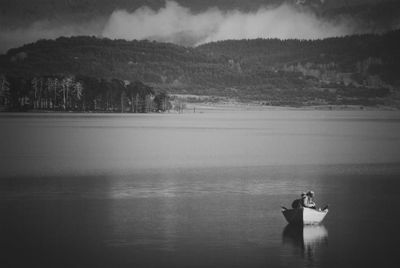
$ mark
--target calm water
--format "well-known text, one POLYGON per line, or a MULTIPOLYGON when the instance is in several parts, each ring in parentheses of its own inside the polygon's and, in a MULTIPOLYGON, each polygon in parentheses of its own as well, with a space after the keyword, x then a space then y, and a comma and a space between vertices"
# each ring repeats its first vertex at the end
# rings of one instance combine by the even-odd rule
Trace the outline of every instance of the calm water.
POLYGON ((400 199, 400 112, 338 111, 266 111, 262 112, 218 112, 198 114, 106 115, 14 115, 0 114, 0 207, 1 267, 360 267, 369 266, 382 267, 396 264, 400 232, 398 227, 400 199), (314 189, 318 205, 330 204, 330 210, 322 226, 298 228, 288 227, 280 211, 280 205, 290 206, 291 201, 306 189, 314 189))

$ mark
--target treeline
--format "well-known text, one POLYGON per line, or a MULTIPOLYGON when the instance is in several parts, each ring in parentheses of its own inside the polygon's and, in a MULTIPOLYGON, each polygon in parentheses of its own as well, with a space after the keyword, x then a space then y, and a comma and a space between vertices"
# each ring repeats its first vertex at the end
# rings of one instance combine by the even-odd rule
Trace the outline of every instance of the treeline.
POLYGON ((63 111, 89 111, 112 112, 130 112, 135 113, 158 112, 163 112, 172 108, 169 95, 163 91, 156 93, 153 88, 139 81, 130 82, 117 79, 100 79, 93 77, 81 75, 71 76, 37 76, 30 78, 6 75, 0 74, 0 106, 1 110, 18 111, 40 110, 63 111))

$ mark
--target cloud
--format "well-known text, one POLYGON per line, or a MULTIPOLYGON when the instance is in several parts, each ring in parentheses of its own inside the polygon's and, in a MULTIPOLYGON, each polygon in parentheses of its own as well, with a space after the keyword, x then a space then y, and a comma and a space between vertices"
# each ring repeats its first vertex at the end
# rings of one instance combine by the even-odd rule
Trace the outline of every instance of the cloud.
POLYGON ((10 48, 20 46, 26 43, 34 42, 40 39, 52 39, 62 36, 91 35, 131 40, 136 39, 145 39, 168 42, 191 46, 213 41, 229 39, 276 38, 287 39, 291 38, 306 39, 312 39, 346 35, 353 33, 352 25, 343 19, 335 23, 324 20, 318 17, 313 13, 303 8, 297 8, 292 5, 283 5, 276 7, 261 7, 255 12, 245 12, 237 10, 223 11, 213 6, 207 10, 197 13, 172 1, 167 1, 164 7, 156 10, 144 6, 131 13, 124 10, 115 10, 109 17, 97 18, 83 22, 66 20, 62 21, 46 20, 38 21, 28 26, 9 29, 0 26, 0 54, 10 48))
POLYGON ((187 42, 191 45, 220 40, 231 39, 274 38, 287 39, 291 38, 306 39, 314 39, 351 34, 353 30, 350 23, 343 21, 335 23, 326 21, 319 18, 310 11, 293 7, 285 4, 275 8, 261 7, 258 11, 245 13, 240 11, 222 11, 216 8, 211 8, 206 11, 195 14, 189 9, 171 1, 167 1, 165 7, 155 10, 148 7, 142 7, 131 13, 124 10, 117 10, 112 13, 103 31, 103 36, 111 38, 134 39, 146 39, 179 43, 187 42))

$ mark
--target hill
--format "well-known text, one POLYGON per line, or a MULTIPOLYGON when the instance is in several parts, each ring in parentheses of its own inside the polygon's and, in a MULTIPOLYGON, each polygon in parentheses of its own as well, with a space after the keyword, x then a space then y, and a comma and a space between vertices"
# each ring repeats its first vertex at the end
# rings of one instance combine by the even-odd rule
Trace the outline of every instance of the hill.
POLYGON ((55 40, 43 40, 17 48, 9 50, 7 54, 0 56, 0 73, 7 75, 29 77, 48 75, 81 75, 109 79, 115 78, 132 81, 140 80, 160 91, 165 90, 171 93, 219 96, 233 98, 243 101, 257 101, 268 104, 277 105, 346 104, 356 104, 371 105, 382 104, 397 105, 398 93, 400 86, 400 79, 397 75, 400 68, 400 30, 381 35, 376 34, 360 35, 311 41, 267 39, 222 41, 203 45, 195 48, 189 48, 171 44, 146 41, 133 41, 102 39, 91 37, 83 37, 59 38, 55 40))
POLYGON ((146 41, 133 41, 102 39, 91 37, 76 37, 66 38, 62 37, 55 40, 43 40, 18 48, 9 50, 7 54, 0 58, 0 72, 8 74, 32 77, 38 75, 49 75, 53 74, 66 75, 79 74, 102 78, 115 78, 133 81, 138 80, 143 81, 153 86, 170 89, 174 91, 184 92, 186 88, 191 87, 204 89, 210 86, 223 88, 229 80, 236 78, 236 71, 226 67, 226 60, 210 57, 192 48, 188 48, 172 44, 146 41))

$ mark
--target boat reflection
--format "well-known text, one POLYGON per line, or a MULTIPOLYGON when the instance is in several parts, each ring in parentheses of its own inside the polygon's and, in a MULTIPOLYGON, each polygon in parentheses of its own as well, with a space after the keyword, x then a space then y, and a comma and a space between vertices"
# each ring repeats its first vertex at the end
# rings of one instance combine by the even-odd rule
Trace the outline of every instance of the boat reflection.
POLYGON ((289 224, 284 228, 283 235, 283 245, 291 245, 294 250, 300 255, 304 258, 311 262, 315 262, 318 257, 318 253, 321 248, 327 247, 328 241, 328 232, 326 228, 322 225, 306 225, 302 226, 289 224))

